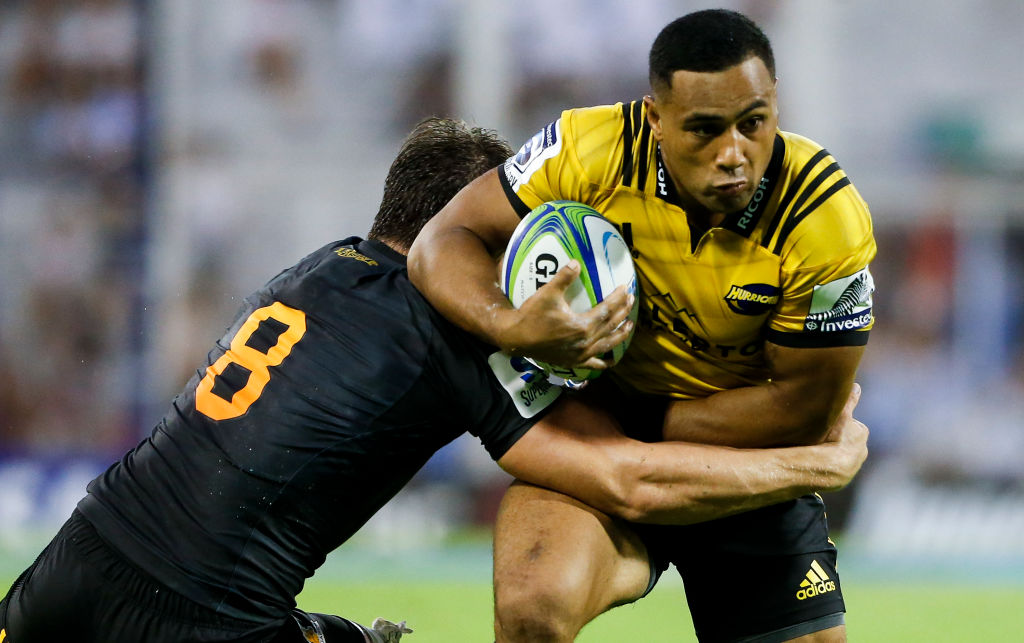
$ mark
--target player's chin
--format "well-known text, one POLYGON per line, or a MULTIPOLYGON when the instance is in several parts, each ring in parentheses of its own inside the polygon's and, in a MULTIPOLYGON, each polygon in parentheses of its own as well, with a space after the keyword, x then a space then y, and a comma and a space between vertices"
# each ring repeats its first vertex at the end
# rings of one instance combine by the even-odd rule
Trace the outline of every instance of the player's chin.
POLYGON ((702 204, 711 212, 716 212, 729 213, 746 208, 752 195, 745 192, 734 194, 730 194, 714 193, 706 196, 702 204))

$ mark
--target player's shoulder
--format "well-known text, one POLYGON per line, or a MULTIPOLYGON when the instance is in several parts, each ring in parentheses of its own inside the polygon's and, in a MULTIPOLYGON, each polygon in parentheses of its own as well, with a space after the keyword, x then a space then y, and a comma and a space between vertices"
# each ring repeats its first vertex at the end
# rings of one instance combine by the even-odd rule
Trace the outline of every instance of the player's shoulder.
POLYGON ((567 121, 570 127, 577 132, 587 132, 594 130, 605 132, 609 135, 613 134, 622 124, 622 110, 624 103, 618 103, 571 108, 563 111, 561 116, 563 121, 567 121))
POLYGON ((566 110, 562 115, 562 129, 567 142, 566 146, 574 155, 587 179, 595 185, 611 186, 623 180, 624 157, 632 153, 646 119, 643 113, 643 101, 633 101, 566 110))
POLYGON ((799 243, 803 255, 812 252, 814 247, 828 248, 830 252, 853 252, 872 243, 872 222, 869 208, 845 171, 833 155, 820 144, 806 137, 791 132, 779 131, 778 136, 784 152, 777 176, 769 178, 777 182, 779 189, 773 200, 773 214, 768 220, 762 244, 776 254, 787 254, 799 243))
POLYGON ((353 237, 329 243, 307 255, 293 266, 280 273, 268 286, 291 284, 300 284, 304 282, 321 280, 335 286, 334 290, 343 290, 366 282, 368 277, 405 269, 404 257, 380 242, 353 237))
POLYGON ((561 116, 562 128, 567 138, 573 142, 577 148, 589 149, 609 146, 622 141, 625 133, 631 140, 634 120, 633 112, 642 110, 642 101, 609 104, 574 108, 563 111, 561 116))
MULTIPOLYGON (((852 182, 835 157, 820 144, 809 138, 790 132, 779 130, 778 135, 784 146, 784 155, 781 168, 787 187, 790 191, 810 192, 823 187, 829 189, 828 196, 842 192, 842 199, 856 195, 856 189, 844 191, 847 186, 852 186, 852 182)), ((827 197, 821 201, 828 201, 827 197)))
POLYGON ((351 321, 359 317, 370 319, 393 319, 399 326, 420 318, 425 302, 408 280, 404 256, 378 241, 352 237, 324 245, 275 277, 258 293, 263 297, 281 301, 330 323, 344 316, 351 321))

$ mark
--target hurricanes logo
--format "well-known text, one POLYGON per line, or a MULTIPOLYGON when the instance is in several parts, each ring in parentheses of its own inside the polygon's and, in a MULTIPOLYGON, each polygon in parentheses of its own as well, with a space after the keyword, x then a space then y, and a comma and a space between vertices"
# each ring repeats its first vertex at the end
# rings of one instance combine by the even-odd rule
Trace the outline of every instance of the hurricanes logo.
POLYGON ((795 595, 798 600, 803 600, 831 592, 836 590, 836 585, 834 581, 830 579, 825 571, 816 560, 813 560, 810 567, 800 585, 800 588, 795 595))
POLYGON ((759 283, 754 283, 742 286, 732 285, 728 293, 724 298, 730 309, 739 314, 753 316, 764 314, 770 311, 780 300, 780 289, 769 284, 759 283))

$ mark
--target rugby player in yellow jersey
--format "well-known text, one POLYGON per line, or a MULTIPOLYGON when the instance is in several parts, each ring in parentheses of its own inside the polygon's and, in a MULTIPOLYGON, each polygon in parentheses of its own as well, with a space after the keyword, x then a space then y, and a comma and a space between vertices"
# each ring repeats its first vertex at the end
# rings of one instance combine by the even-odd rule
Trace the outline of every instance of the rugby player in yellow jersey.
MULTIPOLYGON (((457 323, 507 350, 562 365, 608 366, 599 356, 626 337, 628 323, 608 332, 624 318, 627 296, 619 291, 587 314, 573 314, 553 289, 543 290, 515 311, 495 284, 494 263, 522 215, 547 200, 568 199, 590 204, 618 225, 632 248, 642 291, 640 326, 624 361, 589 387, 590 398, 613 409, 626 431, 650 439, 670 438, 745 448, 818 443, 847 400, 872 322, 870 262, 876 252, 868 208, 835 160, 817 143, 779 129, 774 60, 769 40, 753 22, 736 12, 713 10, 686 15, 663 28, 649 54, 652 95, 632 103, 566 110, 503 165, 466 187, 424 230, 410 251, 410 277, 440 311, 457 323)), ((845 641, 845 608, 821 498, 816 495, 697 525, 669 527, 620 523, 552 491, 516 484, 505 497, 495 536, 496 633, 499 641, 567 641, 601 611, 644 595, 671 562, 682 575, 697 636, 708 641, 845 641)), ((574 276, 572 263, 561 276, 574 276)))

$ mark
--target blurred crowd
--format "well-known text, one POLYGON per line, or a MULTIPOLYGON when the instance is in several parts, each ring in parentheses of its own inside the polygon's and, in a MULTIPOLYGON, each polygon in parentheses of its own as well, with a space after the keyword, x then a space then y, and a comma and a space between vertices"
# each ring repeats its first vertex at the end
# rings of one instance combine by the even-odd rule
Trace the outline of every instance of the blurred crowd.
POLYGON ((138 349, 137 335, 139 278, 143 273, 141 235, 144 224, 141 129, 143 90, 138 10, 131 0, 8 0, 0 5, 0 261, 4 272, 0 295, 0 449, 42 452, 120 448, 134 438, 132 404, 136 391, 133 358, 138 349))
MULTIPOLYGON (((162 2, 123 0, 4 0, 0 5, 0 323, 0 454, 72 452, 114 455, 144 434, 226 324, 245 293, 322 242, 367 231, 388 163, 406 130, 423 115, 462 115, 460 0, 237 0, 162 2)), ((1024 181, 1023 157, 986 147, 984 109, 960 110, 963 119, 935 121, 937 89, 925 107, 903 100, 889 120, 875 119, 878 100, 842 106, 865 117, 841 128, 837 154, 873 208, 880 253, 874 265, 877 324, 860 374, 865 392, 859 414, 873 429, 871 466, 895 461, 921 479, 1024 488, 1024 208, 1012 198, 986 200, 986 194, 1019 194, 1024 181), (910 168, 917 185, 942 185, 942 191, 894 196, 872 188, 910 168), (872 146, 902 127, 912 134, 886 148, 872 146)), ((510 103, 503 132, 515 147, 566 107, 634 99, 646 91, 646 48, 661 25, 682 11, 669 0, 546 2, 531 0, 501 7, 512 46, 498 80, 510 103)), ((443 452, 425 474, 437 480, 465 476, 486 484, 494 469, 476 445, 443 452)), ((790 35, 804 27, 780 25, 792 3, 737 2, 719 3, 746 11, 770 28, 790 35)), ((1024 17, 990 1, 986 12, 960 7, 996 28, 1024 28, 1024 17)), ((792 54, 785 61, 782 90, 800 85, 792 54)), ((864 65, 847 73, 852 82, 878 76, 864 65)), ((784 92, 783 110, 801 106, 784 92)), ((867 91, 851 83, 846 98, 867 91)), ((865 65, 888 54, 865 53, 865 65)))

